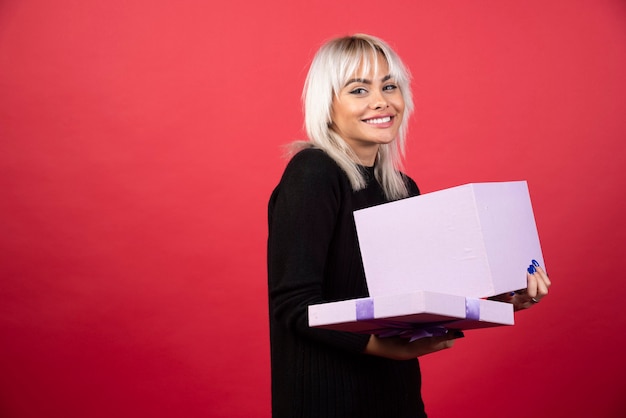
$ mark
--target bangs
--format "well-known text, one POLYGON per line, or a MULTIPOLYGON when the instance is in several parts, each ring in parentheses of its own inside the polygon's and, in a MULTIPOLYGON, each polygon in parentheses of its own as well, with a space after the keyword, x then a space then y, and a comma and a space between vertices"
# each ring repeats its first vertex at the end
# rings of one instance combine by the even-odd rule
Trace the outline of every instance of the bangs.
POLYGON ((344 40, 340 45, 337 45, 337 50, 335 56, 338 62, 330 66, 339 70, 331 74, 333 91, 336 96, 340 91, 351 78, 365 78, 372 69, 374 73, 378 73, 378 55, 382 56, 385 60, 389 69, 389 75, 398 82, 403 82, 402 71, 398 69, 394 59, 384 50, 379 46, 372 43, 365 39, 359 38, 349 38, 344 40))

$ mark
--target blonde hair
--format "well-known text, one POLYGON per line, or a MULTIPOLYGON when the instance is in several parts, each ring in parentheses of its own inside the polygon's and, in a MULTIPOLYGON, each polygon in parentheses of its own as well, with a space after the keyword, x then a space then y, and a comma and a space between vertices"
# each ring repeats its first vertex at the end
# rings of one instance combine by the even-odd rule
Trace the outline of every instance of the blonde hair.
POLYGON ((381 54, 388 64, 390 74, 396 81, 405 103, 405 109, 396 139, 390 143, 380 145, 376 162, 375 175, 389 200, 396 200, 408 196, 407 186, 401 174, 408 120, 413 109, 412 95, 410 89, 410 74, 398 55, 382 40, 373 36, 361 34, 332 39, 323 45, 316 54, 310 67, 304 86, 303 97, 305 124, 308 140, 294 145, 297 150, 309 145, 324 150, 343 169, 355 191, 363 189, 366 185, 366 180, 357 162, 358 158, 347 143, 335 132, 330 127, 333 97, 356 71, 363 65, 362 69, 366 74, 371 64, 376 65, 376 55, 381 54))

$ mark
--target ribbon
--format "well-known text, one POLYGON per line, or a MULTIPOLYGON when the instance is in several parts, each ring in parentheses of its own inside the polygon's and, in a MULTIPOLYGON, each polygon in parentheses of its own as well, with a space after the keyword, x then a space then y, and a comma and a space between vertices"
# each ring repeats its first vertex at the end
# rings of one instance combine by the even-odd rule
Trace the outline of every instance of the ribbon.
POLYGON ((480 319, 480 299, 467 298, 465 299, 466 311, 466 319, 469 319, 477 321, 480 319))
POLYGON ((370 298, 365 299, 360 299, 356 301, 356 315, 357 321, 371 320, 374 319, 374 300, 370 298))

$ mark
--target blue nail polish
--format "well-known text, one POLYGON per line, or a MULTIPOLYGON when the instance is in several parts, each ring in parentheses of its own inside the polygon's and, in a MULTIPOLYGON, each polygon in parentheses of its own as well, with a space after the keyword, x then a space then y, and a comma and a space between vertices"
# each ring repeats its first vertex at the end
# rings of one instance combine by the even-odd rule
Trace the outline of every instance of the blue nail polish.
POLYGON ((515 296, 516 292, 510 292, 509 295, 511 297, 515 296))
POLYGON ((532 262, 532 264, 536 267, 540 267, 540 265, 537 261, 533 259, 532 262))
POLYGON ((533 275, 536 271, 535 267, 534 265, 530 265, 527 270, 529 274, 533 275))

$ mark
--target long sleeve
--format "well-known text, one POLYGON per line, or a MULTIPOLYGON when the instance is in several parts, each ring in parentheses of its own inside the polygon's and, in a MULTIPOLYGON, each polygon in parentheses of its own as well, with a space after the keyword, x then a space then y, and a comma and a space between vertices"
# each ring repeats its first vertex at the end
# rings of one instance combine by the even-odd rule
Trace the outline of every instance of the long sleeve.
MULTIPOLYGON (((347 177, 335 162, 322 150, 306 149, 295 155, 289 163, 279 184, 272 194, 269 204, 268 273, 272 382, 272 409, 274 418, 342 418, 356 416, 363 418, 379 418, 385 416, 421 418, 425 416, 420 393, 421 379, 418 360, 399 361, 363 354, 369 335, 310 328, 308 324, 308 305, 313 304, 368 296, 368 291, 353 216, 354 210, 387 202, 372 169, 363 168, 369 184, 362 190, 353 192, 347 177)), ((406 177, 411 194, 418 194, 416 184, 406 177)))
MULTIPOLYGON (((310 304, 357 296, 349 293, 360 293, 360 297, 366 295, 366 289, 351 281, 363 280, 344 277, 345 283, 339 285, 328 282, 336 278, 328 272, 329 266, 335 264, 330 253, 332 247, 346 247, 356 237, 349 237, 351 230, 343 228, 342 223, 346 222, 346 205, 350 202, 345 198, 352 193, 342 172, 332 160, 320 151, 309 150, 297 154, 287 167, 280 183, 271 198, 269 215, 268 268, 271 310, 274 321, 305 338, 346 350, 362 352, 369 336, 309 328, 307 308, 310 304), (331 289, 345 289, 343 295, 331 289)), ((355 248, 342 255, 343 261, 352 264, 355 248)), ((363 267, 350 265, 348 270, 363 267)))

